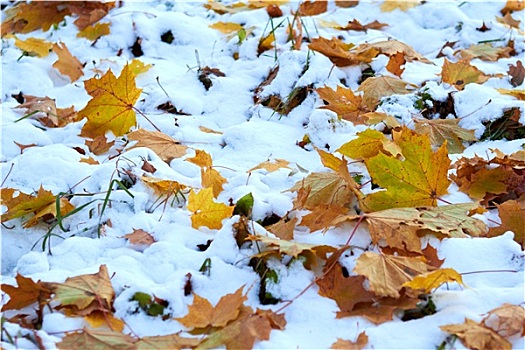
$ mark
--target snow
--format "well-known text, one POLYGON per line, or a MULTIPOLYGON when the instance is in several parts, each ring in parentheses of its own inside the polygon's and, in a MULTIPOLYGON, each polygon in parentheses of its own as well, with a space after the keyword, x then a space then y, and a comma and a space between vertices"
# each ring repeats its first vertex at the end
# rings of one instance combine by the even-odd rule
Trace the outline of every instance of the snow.
MULTIPOLYGON (((184 159, 193 157, 193 151, 166 164, 152 151, 141 146, 118 155, 114 148, 106 154, 94 156, 101 164, 89 166, 73 146, 88 150, 79 134, 84 121, 56 129, 43 128, 36 120, 25 118, 11 94, 50 96, 61 107, 83 108, 90 99, 81 82, 109 69, 118 75, 123 66, 134 57, 129 49, 140 36, 144 55, 138 59, 154 67, 137 77, 137 85, 144 91, 136 105, 161 131, 192 148, 204 150, 212 156, 214 166, 228 181, 217 201, 234 203, 248 192, 254 194, 253 221, 262 220, 274 213, 283 217, 292 208, 295 195, 287 190, 311 172, 326 171, 312 146, 333 152, 367 127, 338 119, 336 113, 320 108, 324 104, 313 92, 287 116, 281 116, 266 107, 252 104, 254 91, 278 61, 280 68, 277 78, 260 93, 260 97, 276 94, 286 97, 295 87, 345 84, 355 91, 362 73, 359 67, 336 68, 321 53, 307 51, 305 42, 301 51, 290 51, 284 27, 277 31, 278 51, 271 50, 257 57, 257 45, 269 20, 265 8, 220 16, 202 7, 205 2, 157 0, 146 2, 126 1, 102 20, 111 22, 111 33, 93 44, 85 39, 77 39, 72 17, 56 29, 16 35, 20 40, 32 37, 64 42, 74 56, 86 64, 83 77, 73 84, 52 67, 57 55, 53 53, 44 58, 23 56, 12 39, 2 39, 2 133, 1 158, 2 188, 14 188, 30 194, 41 186, 53 192, 92 193, 93 197, 73 197, 71 201, 76 207, 95 199, 94 203, 64 221, 68 232, 58 231, 42 252, 42 239, 49 227, 44 223, 26 230, 16 218, 2 227, 2 283, 14 284, 17 272, 35 280, 62 282, 68 277, 97 272, 101 264, 107 265, 115 293, 115 316, 126 321, 125 333, 147 336, 173 334, 185 328, 173 318, 185 316, 192 298, 183 294, 187 274, 191 274, 194 292, 215 304, 223 296, 244 286, 249 306, 277 310, 284 304, 260 305, 258 295, 260 277, 248 264, 254 248, 239 249, 231 230, 240 217, 225 218, 222 229, 192 228, 189 211, 176 201, 151 212, 155 199, 154 193, 139 181, 130 190, 134 197, 114 188, 111 203, 99 219, 102 204, 112 179, 118 178, 118 169, 128 169, 140 178, 144 158, 157 169, 153 176, 200 188, 200 169, 184 159), (152 294, 169 302, 170 319, 164 320, 133 312, 137 304, 129 299, 138 291, 152 294), (240 46, 236 35, 230 39, 208 26, 218 21, 240 23, 255 30, 240 46), (157 242, 148 247, 132 245, 122 236, 140 228, 152 234, 157 242), (207 91, 198 79, 199 69, 207 66, 220 69, 226 77, 210 77, 214 85, 207 91), (265 160, 286 159, 290 166, 271 173, 263 169, 247 172, 265 160), (154 108, 167 100, 188 115, 170 115, 154 108), (159 36, 170 30, 175 38, 171 45, 161 41, 159 36), (99 238, 96 227, 110 218, 111 224, 99 238), (212 262, 209 276, 198 270, 208 258, 212 262), (296 145, 306 134, 312 142, 303 149, 296 145), (222 134, 204 133, 200 126, 216 130, 222 134), (22 151, 15 143, 37 145, 22 151), (205 252, 196 246, 213 241, 205 252), (311 68, 301 74, 307 61, 311 68)), ((524 253, 509 232, 499 237, 431 240, 445 266, 464 274, 465 288, 453 283, 442 286, 432 294, 438 313, 403 323, 399 317, 378 326, 360 317, 335 318, 338 308, 334 300, 320 296, 315 284, 283 310, 287 323, 285 331, 272 331, 270 339, 254 344, 260 349, 328 348, 339 338, 354 340, 360 332, 366 331, 371 349, 434 349, 448 337, 438 326, 463 322, 465 317, 480 321, 484 313, 504 303, 524 304, 524 253)), ((309 38, 341 36, 354 44, 392 39, 401 40, 432 61, 431 65, 416 61, 407 63, 402 79, 424 88, 436 100, 445 101, 451 91, 461 127, 473 130, 478 138, 486 131, 483 123, 499 118, 507 108, 520 108, 524 123, 525 107, 522 101, 497 93, 496 88, 513 89, 507 78, 492 78, 483 85, 469 84, 461 92, 439 80, 443 58, 434 58, 446 42, 458 41, 456 48, 466 48, 482 40, 513 37, 518 55, 495 62, 471 61, 487 74, 507 73, 508 66, 523 58, 525 47, 521 36, 494 20, 505 2, 460 2, 432 0, 406 11, 379 12, 380 2, 361 1, 355 8, 340 8, 330 1, 327 13, 303 19, 309 38), (379 31, 345 32, 323 27, 315 22, 318 18, 343 24, 356 17, 362 24, 377 20, 389 25, 379 31), (475 30, 485 22, 491 29, 488 34, 475 30)), ((278 283, 268 284, 268 291, 284 301, 293 299, 311 283, 316 276, 297 260, 289 264, 274 260, 271 267, 278 273, 278 283)), ((66 331, 82 328, 86 322, 81 318, 46 312, 39 335, 47 349, 54 348, 66 331)), ((295 231, 295 241, 336 246, 345 244, 355 226, 353 222, 322 232, 309 233, 301 227, 295 231)), ((419 111, 413 106, 418 94, 388 96, 378 110, 394 115, 411 129, 419 111)), ((493 148, 509 154, 522 148, 525 140, 477 142, 449 158, 491 156, 493 148)), ((16 347, 2 338, 3 349, 31 349, 37 346, 22 336, 30 332, 7 321, 4 328, 11 334, 19 334, 16 347)), ((444 199, 454 204, 472 201, 453 183, 444 199)), ((350 243, 365 249, 371 240, 363 222, 350 243)), ((381 54, 370 64, 377 74, 390 75, 384 67, 389 58, 381 54)), ((344 255, 340 261, 350 272, 361 250, 354 249, 354 255, 344 255)), ((514 349, 525 348, 524 339, 516 336, 510 338, 514 349)), ((494 209, 482 215, 483 221, 499 220, 494 209)), ((297 2, 280 6, 288 19, 297 2)), ((140 115, 137 124, 151 131, 154 127, 140 115)), ((350 171, 367 172, 362 164, 350 164, 350 171)), ((259 235, 269 233, 256 222, 252 226, 259 235)), ((450 61, 456 49, 446 48, 442 51, 450 61)), ((513 13, 514 18, 523 18, 524 11, 513 13)), ((463 349, 459 340, 453 347, 463 349)))

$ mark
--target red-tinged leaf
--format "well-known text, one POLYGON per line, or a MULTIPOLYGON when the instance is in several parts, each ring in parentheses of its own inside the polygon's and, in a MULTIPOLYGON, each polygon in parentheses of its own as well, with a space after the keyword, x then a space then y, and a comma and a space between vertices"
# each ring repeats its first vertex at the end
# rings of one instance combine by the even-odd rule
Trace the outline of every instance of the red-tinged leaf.
POLYGON ((6 284, 1 284, 1 290, 7 294, 10 299, 6 304, 2 306, 2 311, 15 309, 19 310, 36 302, 45 303, 51 298, 52 290, 47 283, 39 281, 35 283, 31 278, 27 278, 19 274, 17 274, 15 278, 18 286, 16 287, 6 284))

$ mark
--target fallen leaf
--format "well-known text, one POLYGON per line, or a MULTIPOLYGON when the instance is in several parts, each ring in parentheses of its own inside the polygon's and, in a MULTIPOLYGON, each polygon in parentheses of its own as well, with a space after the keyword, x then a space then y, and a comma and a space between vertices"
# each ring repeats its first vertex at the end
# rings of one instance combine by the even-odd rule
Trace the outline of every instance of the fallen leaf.
POLYGON ((12 286, 4 283, 1 286, 1 290, 9 296, 9 301, 3 305, 1 311, 12 310, 20 310, 36 302, 44 304, 51 298, 52 290, 46 283, 39 280, 36 283, 30 278, 25 277, 17 273, 15 279, 17 283, 17 287, 12 286))
POLYGON ((80 332, 68 333, 66 335, 61 341, 56 344, 57 348, 61 350, 80 349, 108 349, 131 350, 136 350, 135 339, 129 335, 123 334, 117 331, 97 330, 91 330, 86 328, 80 332))
POLYGON ((277 237, 284 240, 293 240, 294 236, 295 227, 297 226, 298 218, 297 217, 287 220, 283 218, 276 223, 265 228, 271 232, 277 237))
POLYGON ((315 90, 319 95, 322 100, 324 100, 327 105, 319 107, 322 109, 327 109, 337 113, 339 118, 350 121, 355 125, 364 124, 363 114, 369 112, 369 109, 363 104, 362 97, 358 95, 355 95, 351 89, 344 88, 340 86, 337 86, 337 90, 334 90, 329 87, 318 88, 315 90))
POLYGON ((138 59, 134 59, 128 64, 130 70, 132 74, 137 75, 147 72, 154 65, 150 64, 146 64, 142 61, 138 59))
POLYGON ((23 154, 24 150, 30 148, 37 146, 36 144, 21 144, 15 141, 13 141, 20 149, 20 153, 23 154))
POLYGON ((492 329, 500 335, 504 337, 509 337, 517 334, 524 335, 525 331, 525 310, 522 306, 505 303, 503 305, 488 312, 488 314, 482 321, 483 325, 492 329))
POLYGON ((388 127, 392 129, 398 127, 402 126, 401 125, 399 121, 396 117, 380 112, 370 112, 363 115, 366 119, 366 124, 369 125, 375 125, 381 123, 383 123, 388 127))
POLYGON ((115 140, 108 142, 107 138, 105 134, 97 136, 92 140, 85 140, 85 143, 88 147, 90 151, 96 155, 101 155, 109 151, 110 148, 115 144, 115 140))
POLYGON ((133 232, 125 235, 121 238, 125 238, 128 239, 131 244, 140 245, 144 245, 149 246, 155 242, 156 242, 155 238, 149 233, 141 229, 134 229, 133 227, 133 232))
POLYGON ((106 325, 111 331, 122 332, 125 325, 124 321, 117 318, 112 314, 108 312, 104 312, 97 310, 92 312, 88 315, 84 316, 84 318, 89 325, 93 328, 100 328, 106 325))
POLYGON ((169 334, 171 335, 157 336, 148 336, 140 338, 135 344, 137 350, 168 349, 176 349, 193 348, 197 347, 201 340, 200 338, 189 338, 183 337, 177 334, 169 334))
POLYGON ((510 200, 500 204, 496 204, 501 222, 500 226, 489 228, 488 237, 494 237, 499 236, 508 231, 514 232, 514 240, 525 250, 525 205, 515 200, 510 200))
MULTIPOLYGON (((424 63, 431 64, 432 62, 420 54, 416 51, 410 46, 405 43, 401 42, 397 40, 387 40, 368 44, 363 44, 355 48, 356 54, 362 57, 370 57, 370 59, 380 54, 383 54, 391 58, 401 53, 403 59, 409 62, 416 60, 424 63)), ((396 58, 401 62, 401 57, 396 58)))
POLYGON ((185 159, 185 161, 191 162, 192 163, 200 167, 211 167, 212 165, 212 159, 210 155, 206 152, 201 150, 196 149, 198 150, 195 150, 195 155, 194 157, 185 159))
POLYGON ((318 230, 325 229, 325 232, 333 223, 334 219, 349 212, 348 208, 337 205, 325 204, 321 204, 313 209, 310 213, 302 217, 300 226, 305 226, 309 228, 311 233, 312 233, 318 230))
POLYGON ((365 80, 358 89, 358 91, 363 91, 363 102, 372 112, 377 106, 382 98, 388 96, 398 94, 407 94, 411 92, 408 88, 414 85, 397 78, 386 76, 381 76, 377 77, 372 77, 365 80))
POLYGON ((366 196, 361 203, 362 209, 368 212, 400 207, 436 206, 438 197, 447 193, 450 182, 447 175, 450 164, 446 144, 442 145, 436 152, 432 151, 429 138, 425 135, 419 135, 405 127, 394 142, 401 148, 404 160, 402 160, 380 153, 373 157, 365 160, 365 163, 374 183, 387 189, 385 190, 374 192, 366 196))
POLYGON ((330 22, 322 20, 319 20, 319 24, 324 27, 334 28, 338 30, 357 31, 365 31, 365 32, 369 29, 373 29, 378 30, 389 25, 384 23, 381 23, 376 20, 367 24, 362 24, 356 19, 352 19, 354 20, 348 22, 347 25, 343 26, 340 25, 336 22, 330 22))
POLYGON ((470 83, 474 83, 481 84, 488 80, 491 76, 486 75, 476 67, 471 65, 468 58, 459 60, 457 63, 452 63, 445 58, 444 63, 441 74, 443 82, 453 85, 460 91, 464 89, 464 86, 470 83))
POLYGON ((189 306, 187 315, 181 318, 176 318, 183 326, 189 329, 212 327, 225 327, 230 321, 234 320, 238 317, 244 302, 248 299, 242 293, 244 287, 240 287, 236 292, 229 294, 223 296, 214 307, 207 299, 201 297, 196 294, 193 294, 193 303, 189 306))
POLYGON ((46 41, 42 39, 34 38, 31 37, 23 41, 15 37, 15 46, 19 48, 23 51, 27 53, 31 56, 46 57, 50 52, 53 48, 53 43, 46 41))
POLYGON ((387 66, 386 64, 386 69, 391 73, 399 77, 401 77, 402 73, 404 72, 404 68, 400 67, 405 65, 406 61, 402 52, 398 52, 390 57, 387 66))
POLYGON ((235 33, 239 31, 239 30, 243 28, 241 24, 230 22, 217 22, 210 25, 209 26, 210 28, 215 29, 225 34, 235 33))
POLYGON ((327 11, 327 3, 329 3, 325 0, 319 0, 315 1, 307 0, 305 1, 300 3, 298 10, 298 14, 301 16, 314 16, 323 13, 327 11))
POLYGON ((448 333, 456 335, 461 341, 463 345, 469 348, 482 350, 483 349, 488 349, 511 350, 512 346, 510 342, 491 329, 470 319, 466 318, 464 324, 452 324, 440 326, 440 329, 448 333))
POLYGON ((507 0, 507 1, 504 8, 499 11, 503 14, 505 14, 511 12, 520 11, 524 9, 525 9, 525 1, 521 0, 507 0))
POLYGON ((462 141, 476 141, 477 139, 474 135, 474 130, 468 130, 463 128, 458 125, 460 119, 414 119, 416 132, 420 134, 428 134, 432 147, 438 147, 447 142, 447 148, 450 153, 462 153, 465 148, 463 145, 462 141))
POLYGON ((248 170, 247 172, 250 173, 256 170, 261 169, 267 170, 270 173, 278 170, 282 168, 286 168, 291 169, 289 166, 289 162, 283 159, 275 159, 272 161, 273 160, 268 160, 248 170))
POLYGON ((519 100, 525 101, 525 88, 524 90, 510 89, 504 89, 500 88, 502 89, 496 89, 499 93, 513 96, 519 100))
POLYGON ((321 161, 324 166, 337 172, 341 166, 342 160, 330 153, 314 147, 321 159, 321 161))
POLYGON ((297 192, 302 188, 310 188, 307 198, 299 209, 305 209, 312 210, 316 207, 323 204, 328 204, 344 206, 350 203, 353 198, 352 194, 353 192, 346 183, 345 179, 337 173, 331 172, 315 172, 310 174, 304 179, 296 183, 289 191, 297 192))
POLYGON ((262 53, 271 49, 274 47, 275 37, 275 35, 273 31, 265 37, 261 37, 257 50, 258 55, 262 54, 262 53))
POLYGON ((391 12, 397 9, 401 10, 402 11, 406 11, 420 4, 420 0, 385 0, 382 4, 380 8, 382 12, 391 12))
POLYGON ((463 59, 470 60, 474 58, 478 58, 485 61, 490 61, 494 62, 501 58, 506 58, 510 57, 512 49, 508 47, 494 47, 489 43, 481 43, 483 44, 472 45, 467 49, 459 51, 459 53, 463 59))
POLYGON ((214 197, 217 198, 219 194, 223 191, 223 186, 227 181, 219 172, 211 167, 207 167, 205 168, 201 168, 201 183, 203 188, 212 188, 214 197))
MULTIPOLYGON (((40 219, 46 219, 50 217, 57 217, 57 196, 50 191, 45 190, 41 185, 35 197, 21 192, 16 197, 12 197, 17 190, 7 188, 3 188, 1 192, 1 203, 7 207, 7 212, 3 213, 1 218, 1 222, 7 221, 33 213, 34 215, 23 223, 23 227, 28 228, 37 225, 40 219)), ((59 208, 62 217, 76 208, 64 197, 61 197, 59 201, 59 208)))
POLYGON ((85 108, 79 111, 79 116, 87 118, 87 122, 83 127, 80 135, 94 139, 98 136, 110 131, 116 136, 121 136, 127 133, 131 127, 136 126, 136 117, 134 109, 134 105, 140 95, 142 90, 137 88, 135 84, 135 76, 130 70, 127 64, 123 69, 120 76, 117 79, 110 69, 101 79, 92 78, 84 82, 85 89, 92 97, 85 108))
POLYGON ((370 282, 371 288, 378 296, 400 298, 400 291, 404 283, 410 281, 416 276, 428 272, 430 267, 424 262, 422 258, 396 256, 366 252, 357 259, 354 270, 357 274, 365 276, 370 282))
POLYGON ((357 6, 359 4, 359 0, 335 0, 336 5, 343 8, 349 8, 357 6))
POLYGON ((337 151, 342 154, 353 159, 360 160, 368 159, 373 157, 380 153, 384 153, 396 157, 401 154, 401 149, 397 144, 390 140, 382 133, 373 129, 367 129, 357 134, 357 138, 342 145, 337 151))
POLYGON ((70 78, 71 82, 74 82, 84 75, 83 70, 83 64, 75 57, 70 53, 67 47, 64 43, 55 43, 53 46, 53 51, 58 55, 58 59, 53 65, 61 74, 66 75, 70 78))
POLYGON ((510 81, 512 86, 516 87, 522 84, 525 78, 525 69, 522 62, 520 60, 516 61, 516 65, 509 65, 509 68, 508 73, 511 77, 510 81))
POLYGON ((66 16, 71 14, 69 7, 63 4, 68 2, 56 1, 36 1, 29 3, 19 3, 12 8, 6 10, 5 13, 6 18, 2 24, 1 29, 2 35, 9 33, 28 33, 40 29, 47 31, 50 27, 63 21, 66 16))
POLYGON ((351 340, 346 340, 339 338, 331 345, 331 349, 335 349, 356 350, 360 350, 364 349, 368 342, 368 337, 365 332, 361 332, 358 336, 355 342, 349 341, 351 340))
POLYGON ((95 25, 91 26, 89 26, 85 28, 77 34, 77 38, 85 38, 89 40, 94 41, 105 35, 111 34, 110 33, 110 23, 96 23, 95 25))
POLYGON ((176 181, 172 180, 160 179, 144 175, 140 178, 146 185, 154 190, 157 195, 162 196, 164 195, 169 197, 170 196, 178 193, 182 190, 186 188, 186 186, 176 181))
POLYGON ((67 3, 69 8, 73 14, 79 17, 73 22, 77 27, 81 31, 90 26, 98 22, 107 15, 110 10, 116 6, 116 1, 106 1, 102 2, 96 1, 77 1, 73 3, 67 3))
POLYGON ((175 158, 179 158, 185 155, 188 147, 181 144, 180 142, 161 132, 155 131, 149 131, 141 128, 132 132, 127 135, 128 140, 133 141, 139 141, 131 147, 129 149, 140 147, 147 147, 156 153, 164 162, 169 163, 175 158))
POLYGON ((427 294, 440 286, 445 283, 452 282, 456 282, 461 285, 465 286, 462 280, 461 276, 458 272, 451 268, 445 268, 422 274, 415 277, 409 282, 405 282, 402 286, 404 287, 408 287, 414 290, 423 290, 427 294))
POLYGON ((359 58, 354 54, 353 54, 348 51, 352 46, 351 44, 346 44, 341 40, 337 38, 333 38, 329 40, 322 37, 311 39, 311 42, 308 46, 309 49, 319 52, 329 58, 332 63, 339 67, 342 67, 359 64, 360 62, 359 58))
POLYGON ((101 265, 97 274, 88 274, 67 278, 64 283, 50 283, 50 286, 53 288, 54 294, 53 300, 58 301, 63 306, 76 307, 74 310, 80 311, 87 308, 93 303, 96 310, 106 311, 111 310, 115 293, 111 283, 106 265, 101 265))
POLYGON ((519 29, 519 26, 521 22, 520 20, 515 20, 510 13, 511 12, 507 12, 503 17, 500 17, 496 16, 496 21, 500 23, 504 24, 512 28, 516 28, 519 29))
POLYGON ((192 227, 196 229, 202 226, 205 226, 211 229, 220 229, 222 226, 222 220, 231 216, 235 207, 230 207, 222 203, 215 203, 213 200, 213 192, 212 188, 205 188, 196 193, 192 189, 189 195, 188 200, 187 209, 192 213, 191 217, 192 227))
POLYGON ((217 131, 203 126, 199 126, 199 130, 203 131, 202 132, 214 134, 221 135, 223 134, 223 132, 217 131))

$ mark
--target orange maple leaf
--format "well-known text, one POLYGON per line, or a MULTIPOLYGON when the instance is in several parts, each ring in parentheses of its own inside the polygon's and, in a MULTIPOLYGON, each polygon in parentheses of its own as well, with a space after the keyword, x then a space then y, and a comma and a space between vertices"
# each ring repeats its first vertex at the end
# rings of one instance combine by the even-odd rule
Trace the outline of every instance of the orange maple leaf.
POLYGON ((136 125, 136 115, 134 109, 134 105, 140 95, 142 90, 137 88, 135 84, 135 74, 132 73, 128 65, 123 68, 120 76, 117 79, 110 69, 101 79, 92 78, 84 82, 86 90, 93 98, 88 103, 86 107, 79 112, 79 116, 87 118, 87 122, 83 127, 80 135, 84 137, 88 137, 93 139, 100 135, 110 131, 116 136, 121 136, 128 132, 130 128, 136 125))
POLYGON ((351 89, 344 88, 338 85, 335 91, 329 87, 324 87, 315 89, 319 96, 328 104, 319 108, 324 109, 328 109, 334 111, 340 118, 351 121, 355 124, 364 124, 365 120, 362 115, 370 111, 367 106, 364 105, 361 96, 355 95, 351 89))

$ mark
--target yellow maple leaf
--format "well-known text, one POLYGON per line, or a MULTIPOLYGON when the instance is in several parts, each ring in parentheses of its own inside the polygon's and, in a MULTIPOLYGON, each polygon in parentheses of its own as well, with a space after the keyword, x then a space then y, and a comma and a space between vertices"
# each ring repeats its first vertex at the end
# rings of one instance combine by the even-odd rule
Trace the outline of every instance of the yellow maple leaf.
POLYGON ((194 164, 200 167, 211 167, 212 165, 212 159, 210 155, 206 152, 201 150, 196 149, 198 150, 195 150, 195 155, 194 157, 185 159, 185 160, 194 164))
POLYGON ((150 177, 143 175, 141 179, 146 185, 154 190, 156 194, 170 196, 177 193, 182 190, 186 188, 186 186, 176 181, 172 180, 168 180, 150 177))
POLYGON ((15 46, 16 46, 25 52, 30 56, 46 57, 53 48, 53 43, 45 41, 46 40, 35 38, 29 38, 23 41, 15 37, 15 46))
POLYGON ((212 188, 214 197, 217 198, 222 191, 223 190, 223 186, 227 181, 218 171, 210 167, 201 168, 201 183, 204 188, 208 188, 208 187, 212 188))
POLYGON ((276 171, 281 168, 286 168, 290 169, 289 164, 289 162, 283 159, 276 159, 273 161, 268 160, 264 162, 263 162, 247 171, 249 173, 255 170, 259 169, 263 169, 269 171, 267 172, 272 172, 276 171))
POLYGON ((353 159, 359 159, 357 160, 367 159, 375 156, 379 153, 382 152, 390 155, 397 156, 401 153, 400 147, 392 141, 387 138, 383 133, 373 129, 366 129, 366 130, 357 134, 359 137, 342 145, 337 151, 338 152, 353 159))
POLYGON ((239 30, 243 28, 240 24, 232 22, 217 22, 210 25, 209 26, 210 28, 215 29, 225 34, 229 34, 234 32, 238 32, 239 30))
POLYGON ((154 65, 150 64, 146 64, 140 60, 138 59, 134 59, 129 63, 129 67, 131 71, 134 75, 138 75, 147 72, 154 65))
MULTIPOLYGON (((1 222, 3 222, 33 213, 35 215, 23 223, 23 226, 27 228, 34 226, 38 223, 40 219, 47 216, 56 217, 57 215, 57 209, 56 202, 57 196, 46 190, 41 186, 36 196, 25 194, 20 192, 17 197, 13 197, 16 190, 8 188, 1 190, 1 200, 2 204, 7 206, 8 210, 6 213, 2 214, 1 222)), ((75 208, 66 198, 61 197, 59 201, 60 213, 63 216, 71 211, 75 208)))
POLYGON ((420 0, 404 0, 400 1, 396 0, 385 0, 382 4, 380 8, 382 12, 391 12, 397 9, 399 9, 403 11, 406 11, 420 4, 420 0))
POLYGON ((89 26, 85 28, 77 34, 77 38, 85 38, 92 41, 96 40, 102 36, 110 34, 110 23, 96 23, 95 25, 91 26, 89 26))
POLYGON ((79 112, 79 116, 87 118, 87 123, 82 127, 81 136, 88 137, 93 139, 100 135, 110 131, 116 136, 121 136, 128 132, 130 128, 136 125, 136 115, 134 109, 134 104, 140 96, 142 90, 137 88, 135 84, 135 75, 127 64, 123 69, 120 76, 117 79, 110 69, 101 79, 92 78, 84 82, 86 90, 93 98, 88 103, 86 107, 79 112))
POLYGON ((222 220, 231 216, 235 207, 230 207, 222 203, 215 203, 213 200, 213 188, 205 188, 196 193, 192 189, 189 195, 187 209, 192 212, 191 219, 193 228, 197 229, 202 226, 205 226, 211 229, 220 229, 222 226, 222 220))
POLYGON ((440 286, 445 283, 452 282, 456 282, 464 286, 465 286, 462 280, 462 276, 458 272, 451 268, 444 268, 422 274, 415 277, 409 282, 405 282, 402 286, 404 287, 408 287, 415 290, 424 290, 425 293, 430 293, 434 289, 440 286))

